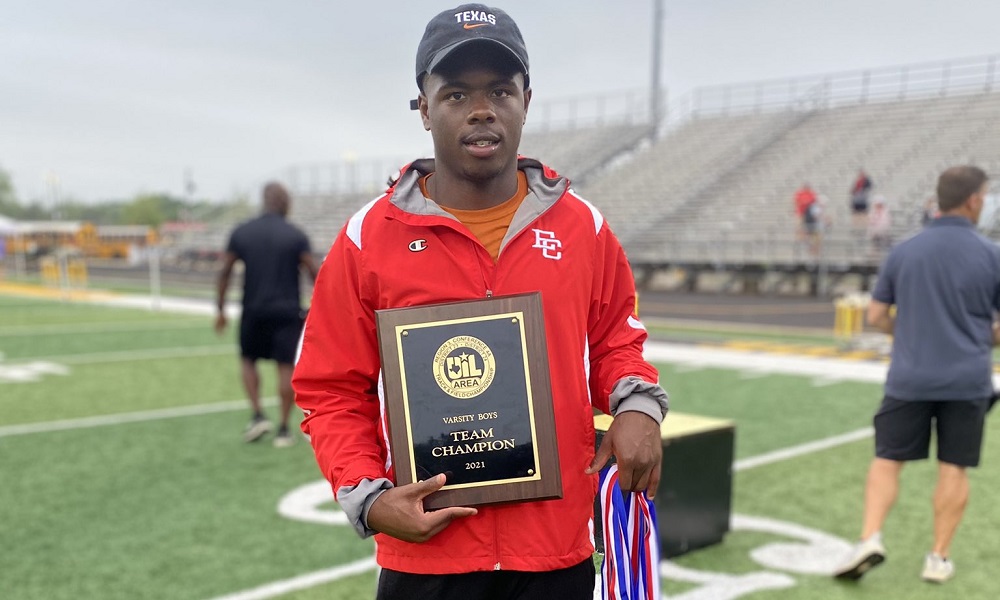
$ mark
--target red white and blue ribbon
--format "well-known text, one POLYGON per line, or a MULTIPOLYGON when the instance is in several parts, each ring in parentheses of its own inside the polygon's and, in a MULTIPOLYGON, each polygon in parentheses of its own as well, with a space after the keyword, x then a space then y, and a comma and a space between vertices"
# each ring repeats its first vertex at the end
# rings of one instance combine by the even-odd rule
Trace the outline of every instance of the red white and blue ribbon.
POLYGON ((600 471, 600 497, 605 555, 601 570, 601 600, 660 600, 659 551, 655 506, 642 492, 631 492, 624 496, 618 483, 618 469, 615 463, 600 471))

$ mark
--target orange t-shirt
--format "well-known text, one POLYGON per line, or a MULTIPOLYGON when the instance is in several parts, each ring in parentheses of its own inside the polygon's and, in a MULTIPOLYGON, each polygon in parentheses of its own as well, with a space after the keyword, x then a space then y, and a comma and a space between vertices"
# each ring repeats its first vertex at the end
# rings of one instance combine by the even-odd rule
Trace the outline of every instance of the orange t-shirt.
MULTIPOLYGON (((468 228, 487 250, 495 262, 498 257, 501 243, 518 208, 528 193, 527 180, 523 172, 518 171, 518 186, 516 192, 511 198, 496 206, 484 209, 474 210, 462 210, 442 206, 441 208, 453 215, 468 228)), ((419 183, 421 191, 426 198, 432 199, 427 190, 427 181, 433 174, 429 174, 421 179, 419 183)))

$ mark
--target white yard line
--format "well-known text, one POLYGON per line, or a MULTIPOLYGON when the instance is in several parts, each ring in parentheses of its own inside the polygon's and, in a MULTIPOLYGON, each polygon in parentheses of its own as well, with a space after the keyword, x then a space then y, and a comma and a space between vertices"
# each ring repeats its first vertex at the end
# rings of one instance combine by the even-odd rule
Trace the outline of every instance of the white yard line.
POLYGON ((191 346, 185 347, 149 349, 50 356, 32 357, 24 357, 6 360, 3 364, 10 365, 29 362, 46 362, 79 365, 129 361, 211 356, 226 354, 238 355, 238 350, 233 344, 196 347, 191 346))
POLYGON ((826 357, 814 357, 756 352, 704 346, 654 342, 646 342, 644 356, 652 362, 662 362, 689 367, 706 368, 719 368, 760 373, 796 375, 816 378, 875 383, 883 383, 889 365, 883 362, 855 361, 826 357))
MULTIPOLYGON (((151 421, 234 411, 247 409, 249 405, 246 400, 239 400, 207 404, 114 414, 16 425, 0 426, 0 438, 11 436, 81 429, 151 421)), ((276 398, 266 398, 261 401, 265 406, 273 406, 277 404, 276 398)))
POLYGON ((869 438, 875 433, 872 427, 862 429, 790 447, 735 461, 733 467, 735 471, 742 471, 791 459, 869 438))
MULTIPOLYGON (((351 563, 298 576, 289 579, 277 581, 254 588, 214 598, 213 600, 263 600, 328 583, 347 577, 367 572, 376 569, 374 557, 368 557, 351 563)), ((373 582, 373 595, 375 590, 373 582)))
POLYGON ((209 329, 213 324, 202 319, 185 318, 166 322, 154 321, 126 322, 96 322, 72 324, 72 323, 40 325, 16 325, 4 327, 0 327, 0 337, 51 335, 58 335, 92 333, 109 333, 143 331, 157 331, 200 328, 209 329))

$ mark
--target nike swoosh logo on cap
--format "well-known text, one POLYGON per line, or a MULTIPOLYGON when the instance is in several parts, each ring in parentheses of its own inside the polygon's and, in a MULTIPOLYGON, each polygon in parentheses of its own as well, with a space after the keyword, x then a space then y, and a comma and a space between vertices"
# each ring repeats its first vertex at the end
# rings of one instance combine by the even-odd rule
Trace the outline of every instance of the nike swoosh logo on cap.
POLYGON ((471 24, 467 23, 463 25, 464 30, 465 29, 472 29, 484 26, 489 25, 489 23, 471 24))

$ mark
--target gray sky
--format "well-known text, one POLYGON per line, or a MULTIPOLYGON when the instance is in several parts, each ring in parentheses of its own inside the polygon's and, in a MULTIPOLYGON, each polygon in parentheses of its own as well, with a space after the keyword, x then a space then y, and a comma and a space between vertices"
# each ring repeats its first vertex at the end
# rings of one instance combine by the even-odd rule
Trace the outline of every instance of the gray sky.
MULTIPOLYGON (((424 25, 435 13, 457 5, 451 2, 308 0, 87 0, 15 0, 5 3, 0 20, 0 167, 9 172, 21 199, 50 199, 52 192, 84 200, 123 199, 141 191, 182 194, 185 169, 191 169, 199 197, 220 198, 255 191, 261 180, 297 163, 421 155, 430 152, 430 138, 406 102, 415 95, 414 56, 424 25)), ((988 55, 1000 52, 1000 0, 666 0, 661 81, 675 97, 698 86, 988 55)), ((510 0, 496 3, 520 23, 531 59, 534 106, 552 99, 645 88, 649 83, 653 0, 510 0)))

